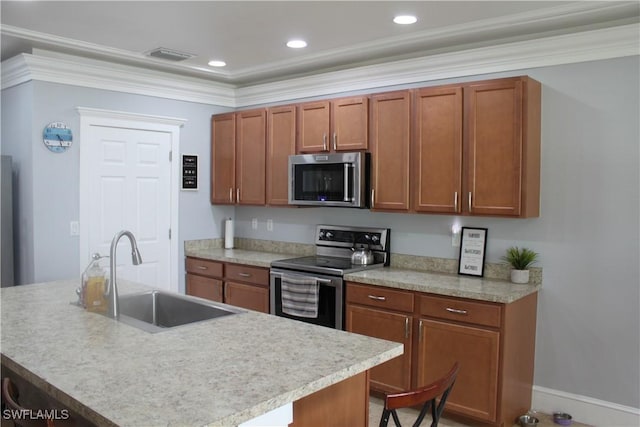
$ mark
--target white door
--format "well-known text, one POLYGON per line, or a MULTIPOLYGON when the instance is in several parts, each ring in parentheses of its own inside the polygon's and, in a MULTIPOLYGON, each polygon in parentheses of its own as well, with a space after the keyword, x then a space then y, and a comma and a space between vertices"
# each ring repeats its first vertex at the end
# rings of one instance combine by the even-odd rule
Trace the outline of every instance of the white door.
POLYGON ((187 120, 178 118, 81 107, 77 107, 80 117, 80 135, 79 139, 80 155, 80 256, 79 271, 83 270, 90 260, 90 254, 97 252, 108 256, 112 238, 119 230, 128 229, 135 235, 141 254, 143 263, 138 266, 132 266, 130 246, 127 238, 123 236, 117 248, 118 277, 132 279, 152 286, 178 292, 180 267, 178 242, 180 170, 178 161, 170 161, 170 153, 180 153, 180 129, 187 120))
POLYGON ((90 251, 108 255, 113 236, 120 230, 128 230, 134 233, 143 263, 138 266, 132 266, 130 242, 126 236, 120 239, 117 254, 117 277, 129 279, 159 288, 170 290, 171 262, 170 238, 171 216, 171 165, 170 161, 171 133, 148 130, 101 126, 94 125, 83 139, 84 148, 88 148, 89 192, 87 201, 90 222, 88 230, 88 245, 90 251))

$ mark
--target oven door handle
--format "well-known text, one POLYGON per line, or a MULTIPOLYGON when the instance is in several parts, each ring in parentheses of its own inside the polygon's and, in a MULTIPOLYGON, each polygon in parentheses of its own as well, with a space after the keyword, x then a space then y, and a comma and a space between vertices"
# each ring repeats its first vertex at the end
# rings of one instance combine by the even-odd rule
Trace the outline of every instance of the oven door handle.
MULTIPOLYGON (((331 284, 333 282, 331 279, 327 279, 316 277, 312 275, 298 274, 290 274, 293 276, 298 276, 302 277, 316 280, 319 283, 331 284)), ((276 272, 272 270, 270 275, 277 276, 281 279, 284 274, 288 273, 276 272)))

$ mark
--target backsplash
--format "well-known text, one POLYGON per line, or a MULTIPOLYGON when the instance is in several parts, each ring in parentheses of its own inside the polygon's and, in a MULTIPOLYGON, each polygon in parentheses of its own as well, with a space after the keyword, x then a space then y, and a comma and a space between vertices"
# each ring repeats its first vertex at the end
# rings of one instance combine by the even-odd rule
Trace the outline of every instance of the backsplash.
MULTIPOLYGON (((457 274, 458 268, 458 259, 441 258, 392 253, 390 263, 391 267, 447 274, 457 274)), ((287 254, 294 256, 306 256, 315 254, 315 245, 289 242, 242 238, 234 238, 234 247, 237 249, 287 254)), ((510 265, 497 263, 485 263, 484 272, 484 278, 510 281, 510 265)), ((199 250, 220 248, 224 247, 224 238, 209 239, 185 241, 185 249, 199 250)), ((542 284, 542 267, 530 267, 530 284, 538 285, 542 284)))

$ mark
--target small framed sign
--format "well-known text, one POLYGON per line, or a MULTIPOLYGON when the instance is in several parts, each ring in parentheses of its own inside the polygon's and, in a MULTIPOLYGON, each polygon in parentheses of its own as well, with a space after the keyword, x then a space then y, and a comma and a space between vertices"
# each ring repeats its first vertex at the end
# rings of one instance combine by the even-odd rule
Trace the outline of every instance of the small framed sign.
POLYGON ((486 248, 487 228, 474 228, 462 227, 461 236, 461 241, 459 259, 459 267, 458 274, 482 277, 483 275, 486 248))
POLYGON ((194 191, 198 189, 198 155, 190 155, 182 154, 182 190, 192 190, 194 191))

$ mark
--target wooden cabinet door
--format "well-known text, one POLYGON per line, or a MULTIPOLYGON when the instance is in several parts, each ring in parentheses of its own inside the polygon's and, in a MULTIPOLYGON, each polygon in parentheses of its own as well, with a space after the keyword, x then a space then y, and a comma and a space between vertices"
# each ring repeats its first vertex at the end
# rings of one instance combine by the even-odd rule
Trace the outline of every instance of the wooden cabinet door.
POLYGON ((186 294, 219 302, 223 302, 223 283, 221 280, 209 278, 192 274, 186 274, 186 294))
POLYGON ((236 119, 234 113, 228 114, 217 115, 212 117, 211 143, 211 190, 210 199, 212 204, 231 204, 235 203, 235 167, 236 161, 235 146, 236 119))
POLYGON ((346 309, 346 331, 397 342, 404 344, 404 354, 371 369, 370 374, 370 384, 373 389, 384 391, 399 391, 411 389, 411 351, 412 321, 410 315, 347 304, 346 309))
POLYGON ((225 298, 225 303, 236 306, 264 313, 269 313, 269 291, 268 287, 226 281, 224 289, 225 298))
POLYGON ((288 191, 289 187, 288 170, 288 156, 295 154, 296 116, 295 106, 285 106, 269 108, 267 112, 267 159, 266 170, 267 174, 266 179, 266 203, 269 205, 288 205, 288 191))
POLYGON ((348 98, 338 99, 331 102, 331 122, 332 132, 330 136, 331 142, 331 149, 334 151, 351 151, 364 150, 368 149, 368 134, 369 130, 368 123, 368 97, 352 97, 348 98))
POLYGON ((266 134, 266 113, 265 109, 237 112, 236 135, 236 148, 237 158, 236 167, 237 203, 245 205, 265 205, 265 178, 266 134))
POLYGON ((467 213, 483 215, 520 216, 522 187, 521 187, 523 144, 523 82, 519 79, 502 79, 488 82, 468 85, 464 87, 465 107, 465 158, 464 199, 463 206, 467 213))
POLYGON ((492 422, 496 420, 497 412, 497 400, 500 333, 496 331, 422 318, 420 322, 418 347, 417 386, 429 384, 448 372, 455 361, 459 362, 460 370, 455 384, 446 405, 447 409, 460 414, 492 422))
POLYGON ((447 86, 419 89, 413 93, 413 118, 414 130, 412 144, 412 210, 418 212, 447 213, 460 213, 460 199, 462 191, 462 115, 463 97, 462 86, 447 86))
POLYGON ((371 105, 371 209, 405 211, 409 210, 410 171, 409 167, 410 145, 410 95, 408 91, 402 91, 371 96, 371 105))
POLYGON ((330 101, 321 101, 302 104, 298 106, 298 123, 299 129, 297 151, 299 153, 305 153, 324 152, 329 151, 330 147, 329 143, 330 123, 330 101))

